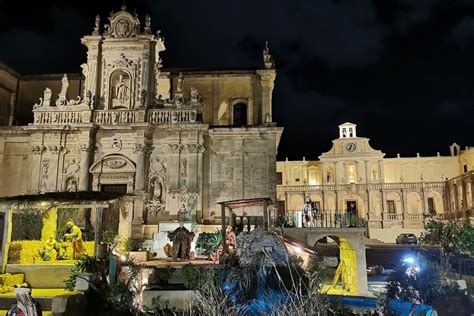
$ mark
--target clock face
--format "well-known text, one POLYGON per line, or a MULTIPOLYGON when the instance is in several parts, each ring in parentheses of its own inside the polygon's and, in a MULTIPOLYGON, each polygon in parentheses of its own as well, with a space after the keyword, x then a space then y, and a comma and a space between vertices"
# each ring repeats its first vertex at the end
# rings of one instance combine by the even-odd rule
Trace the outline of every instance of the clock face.
POLYGON ((354 143, 350 143, 346 144, 346 150, 350 152, 354 152, 356 149, 356 144, 354 143))

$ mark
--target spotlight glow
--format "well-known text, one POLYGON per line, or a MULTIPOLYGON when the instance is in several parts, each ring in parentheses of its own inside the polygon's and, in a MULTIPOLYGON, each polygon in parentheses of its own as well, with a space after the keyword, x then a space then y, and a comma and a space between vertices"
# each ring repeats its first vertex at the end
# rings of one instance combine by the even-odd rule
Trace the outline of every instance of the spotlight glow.
POLYGON ((403 260, 404 263, 413 264, 415 260, 414 259, 413 257, 405 257, 403 260))

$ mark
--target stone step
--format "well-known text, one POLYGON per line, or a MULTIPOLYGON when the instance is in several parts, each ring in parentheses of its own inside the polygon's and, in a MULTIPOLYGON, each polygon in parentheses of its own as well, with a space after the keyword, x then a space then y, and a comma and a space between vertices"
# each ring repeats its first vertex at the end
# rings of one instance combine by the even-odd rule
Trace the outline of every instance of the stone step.
POLYGON ((11 274, 20 273, 24 274, 25 280, 32 288, 45 289, 51 288, 52 289, 64 288, 64 280, 70 276, 71 270, 74 266, 74 264, 8 264, 6 268, 6 272, 11 274))

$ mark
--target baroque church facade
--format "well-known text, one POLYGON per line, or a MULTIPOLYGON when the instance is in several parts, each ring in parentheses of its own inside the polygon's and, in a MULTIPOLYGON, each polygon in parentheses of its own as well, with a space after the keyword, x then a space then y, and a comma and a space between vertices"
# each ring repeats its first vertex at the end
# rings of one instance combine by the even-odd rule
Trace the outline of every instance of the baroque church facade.
POLYGON ((163 37, 151 30, 151 18, 147 15, 143 22, 123 6, 120 12, 112 13, 104 26, 98 15, 92 34, 82 37, 81 42, 87 47, 87 61, 81 65, 82 74, 43 75, 22 76, 4 65, 0 65, 0 147, 0 196, 7 196, 53 192, 82 191, 110 191, 134 193, 133 211, 120 215, 121 233, 138 236, 146 234, 145 230, 162 220, 176 220, 179 212, 191 214, 199 223, 211 223, 220 213, 218 202, 237 199, 263 197, 276 198, 276 152, 283 129, 272 120, 272 96, 276 71, 267 46, 263 52, 263 69, 244 71, 169 71, 162 67, 162 54, 166 49, 163 37), (18 126, 14 123, 22 120, 29 123, 18 126), (31 110, 34 116, 27 117, 31 110))
POLYGON ((445 220, 452 218, 474 222, 474 197, 472 193, 474 182, 474 147, 466 147, 463 151, 457 143, 450 146, 450 156, 419 157, 404 157, 386 158, 384 153, 371 147, 368 138, 357 136, 356 124, 346 123, 339 126, 339 138, 334 140, 331 150, 318 156, 319 160, 277 161, 277 196, 280 211, 284 210, 288 213, 301 211, 308 196, 312 199, 321 214, 345 213, 353 209, 366 224, 370 238, 392 243, 399 233, 413 233, 420 235, 431 215, 445 220))

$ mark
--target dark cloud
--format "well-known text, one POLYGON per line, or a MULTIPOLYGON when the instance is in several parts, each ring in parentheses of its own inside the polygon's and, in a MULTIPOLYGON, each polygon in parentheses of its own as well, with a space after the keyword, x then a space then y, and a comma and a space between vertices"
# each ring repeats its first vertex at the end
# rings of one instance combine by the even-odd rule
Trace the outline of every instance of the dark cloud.
MULTIPOLYGON (((262 1, 247 0, 233 1, 204 0, 200 1, 168 1, 141 0, 126 2, 130 9, 136 8, 142 18, 146 12, 151 14, 153 29, 161 29, 166 39, 167 50, 163 55, 164 67, 183 67, 237 69, 262 67, 261 52, 267 39, 277 64, 277 77, 273 100, 274 116, 285 129, 279 152, 279 158, 299 159, 303 156, 314 158, 331 146, 331 139, 337 137, 337 125, 346 121, 358 123, 358 135, 370 137, 372 145, 390 154, 434 154, 438 151, 446 153, 449 144, 455 141, 464 145, 472 145, 471 133, 466 133, 473 114, 472 74, 474 70, 474 2, 470 0, 285 0, 262 1)), ((46 0, 25 6, 24 2, 5 0, 0 4, 0 59, 23 73, 62 72, 80 71, 79 65, 85 60, 85 49, 80 43, 80 37, 92 31, 95 14, 100 13, 104 22, 113 7, 117 12, 120 1, 60 1, 46 0)))

